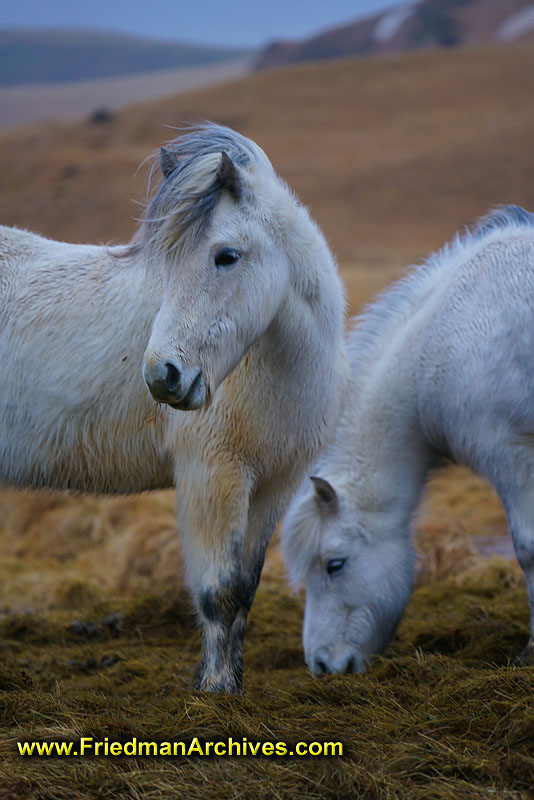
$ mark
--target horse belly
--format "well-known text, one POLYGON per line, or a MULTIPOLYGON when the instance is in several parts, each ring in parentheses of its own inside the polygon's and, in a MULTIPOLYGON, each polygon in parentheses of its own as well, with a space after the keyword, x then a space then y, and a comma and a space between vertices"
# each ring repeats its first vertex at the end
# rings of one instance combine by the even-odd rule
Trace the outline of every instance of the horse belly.
POLYGON ((163 457, 154 450, 147 448, 136 454, 121 447, 115 450, 109 445, 100 457, 89 451, 81 441, 67 450, 48 453, 43 449, 37 452, 35 448, 23 449, 8 442, 8 446, 3 448, 0 458, 0 483, 16 488, 44 488, 103 494, 127 494, 173 487, 172 459, 168 455, 163 457))
POLYGON ((126 493, 173 486, 172 464, 161 443, 165 420, 153 421, 154 406, 141 377, 142 357, 149 333, 152 298, 151 290, 142 291, 143 272, 115 265, 101 248, 59 244, 28 238, 35 251, 18 260, 16 270, 6 262, 0 283, 0 362, 3 368, 3 379, 0 383, 0 481, 16 487, 44 487, 82 491, 126 493))
POLYGON ((154 427, 157 423, 148 421, 142 416, 110 417, 100 413, 82 412, 38 402, 31 405, 23 401, 16 402, 0 390, 0 482, 18 488, 36 488, 69 489, 85 492, 108 493, 130 493, 173 486, 172 459, 160 443, 161 439, 154 427))

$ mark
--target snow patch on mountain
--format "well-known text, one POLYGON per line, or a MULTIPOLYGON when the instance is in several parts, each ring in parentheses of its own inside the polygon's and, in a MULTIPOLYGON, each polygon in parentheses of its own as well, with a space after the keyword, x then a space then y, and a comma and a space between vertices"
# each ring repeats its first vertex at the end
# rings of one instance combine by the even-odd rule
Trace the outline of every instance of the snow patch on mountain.
POLYGON ((404 23, 412 14, 417 3, 409 3, 392 9, 380 17, 373 31, 373 37, 375 41, 383 43, 389 41, 398 31, 404 23))
POLYGON ((497 39, 504 41, 509 41, 517 38, 525 34, 534 29, 534 4, 531 4, 520 11, 512 15, 505 19, 496 32, 497 39))

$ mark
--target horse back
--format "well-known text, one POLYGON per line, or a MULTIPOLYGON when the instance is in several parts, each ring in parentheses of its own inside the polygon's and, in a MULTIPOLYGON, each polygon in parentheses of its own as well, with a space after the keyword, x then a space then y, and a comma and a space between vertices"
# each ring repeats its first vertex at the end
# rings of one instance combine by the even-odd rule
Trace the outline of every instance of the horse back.
POLYGON ((421 367, 418 380, 420 404, 425 427, 433 441, 443 443, 456 461, 465 463, 490 479, 504 449, 512 442, 532 437, 534 430, 534 225, 504 231, 502 238, 492 237, 455 272, 419 333, 421 344, 421 367))

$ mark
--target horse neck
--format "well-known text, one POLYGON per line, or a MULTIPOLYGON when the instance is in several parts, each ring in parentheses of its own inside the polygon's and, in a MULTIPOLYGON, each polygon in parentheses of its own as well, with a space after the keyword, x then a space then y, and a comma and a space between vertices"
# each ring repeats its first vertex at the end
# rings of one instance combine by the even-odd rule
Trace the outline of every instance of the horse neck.
POLYGON ((290 266, 290 280, 287 294, 271 324, 259 343, 262 361, 278 371, 283 370, 285 392, 292 383, 298 393, 300 403, 309 391, 308 401, 321 415, 326 400, 334 405, 341 403, 341 388, 346 382, 348 374, 343 335, 344 309, 344 290, 334 261, 322 234, 303 208, 299 206, 292 210, 294 214, 292 231, 286 238, 291 244, 291 251, 288 255, 290 266))
POLYGON ((351 396, 343 411, 337 431, 334 446, 337 464, 348 477, 349 492, 356 500, 361 512, 380 512, 391 513, 399 526, 407 525, 418 502, 436 455, 425 437, 419 421, 415 370, 416 358, 402 357, 401 347, 392 347, 388 356, 379 361, 364 380, 363 385, 359 385, 357 375, 353 376, 349 391, 351 396))
POLYGON ((161 305, 163 294, 163 275, 161 270, 150 270, 147 266, 148 259, 145 250, 137 246, 135 238, 131 243, 123 248, 118 248, 111 263, 110 277, 117 282, 118 286, 116 301, 121 308, 126 308, 130 311, 125 317, 125 323, 130 325, 131 331, 127 332, 127 336, 132 336, 133 341, 141 347, 143 353, 146 346, 154 319, 161 305), (127 279, 118 272, 121 268, 127 272, 127 279))

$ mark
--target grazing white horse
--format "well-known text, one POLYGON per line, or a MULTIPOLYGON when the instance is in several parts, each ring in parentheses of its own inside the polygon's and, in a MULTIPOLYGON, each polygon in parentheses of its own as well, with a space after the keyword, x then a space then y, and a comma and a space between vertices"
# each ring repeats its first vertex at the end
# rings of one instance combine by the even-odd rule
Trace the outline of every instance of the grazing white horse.
POLYGON ((394 285, 361 315, 348 339, 352 381, 333 442, 318 461, 311 481, 303 484, 286 517, 283 539, 286 563, 293 583, 307 585, 303 640, 307 664, 313 673, 365 672, 373 655, 387 647, 411 594, 414 563, 410 523, 429 472, 445 457, 468 466, 492 483, 504 504, 518 560, 525 574, 531 609, 530 640, 517 662, 534 663, 534 215, 516 207, 504 207, 481 220, 475 230, 433 256, 406 279, 394 285))
POLYGON ((182 537, 187 579, 204 632, 199 684, 205 690, 236 692, 241 686, 244 625, 257 586, 269 537, 309 466, 333 433, 347 370, 343 339, 344 296, 334 261, 320 231, 275 172, 260 147, 231 129, 210 124, 174 140, 160 155, 162 180, 131 245, 113 248, 59 243, 18 229, 0 228, 0 467, 0 479, 11 486, 69 488, 80 491, 126 493, 176 485, 178 529, 182 537))

